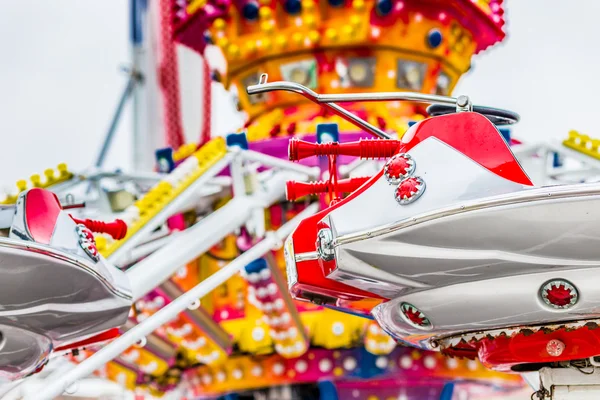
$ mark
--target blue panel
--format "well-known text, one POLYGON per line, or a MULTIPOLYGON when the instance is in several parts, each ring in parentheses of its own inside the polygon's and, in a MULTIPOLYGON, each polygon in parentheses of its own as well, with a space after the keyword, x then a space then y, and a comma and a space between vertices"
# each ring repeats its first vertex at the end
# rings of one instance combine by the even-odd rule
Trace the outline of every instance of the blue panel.
POLYGON ((440 400, 452 400, 454 389, 455 384, 453 382, 449 382, 444 385, 444 386, 440 395, 440 400))
POLYGON ((337 390, 333 382, 329 381, 321 381, 317 383, 319 390, 320 396, 320 400, 338 400, 339 398, 337 392, 337 390))
POLYGON ((499 130, 501 134, 507 143, 510 144, 511 142, 511 131, 508 129, 504 128, 500 128, 499 130))
POLYGON ((249 273, 254 273, 259 272, 264 269, 268 267, 266 260, 262 258, 255 260, 247 265, 245 267, 246 272, 249 273))
POLYGON ((143 41, 143 24, 144 16, 147 10, 147 0, 130 0, 130 38, 131 42, 135 45, 140 45, 143 41))
POLYGON ((227 135, 226 139, 226 143, 228 147, 232 147, 237 146, 245 150, 247 150, 249 146, 247 138, 245 133, 243 132, 241 133, 234 133, 227 135))
POLYGON ((316 125, 316 133, 317 143, 335 142, 339 141, 339 129, 338 124, 334 123, 324 123, 316 125))
POLYGON ((158 171, 164 173, 170 173, 175 167, 175 163, 173 157, 173 149, 169 147, 170 148, 165 148, 156 150, 155 155, 158 168, 158 171))

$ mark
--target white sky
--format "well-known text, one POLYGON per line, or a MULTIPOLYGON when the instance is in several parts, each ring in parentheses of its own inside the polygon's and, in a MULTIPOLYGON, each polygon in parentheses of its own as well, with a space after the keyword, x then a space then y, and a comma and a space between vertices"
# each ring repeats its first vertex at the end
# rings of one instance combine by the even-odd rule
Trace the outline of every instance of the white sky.
MULTIPOLYGON (((3 141, 0 163, 0 187, 12 186, 16 179, 26 177, 65 161, 74 169, 81 169, 91 164, 95 158, 126 79, 118 67, 127 64, 129 56, 128 31, 128 0, 85 1, 77 0, 28 1, 0 0, 0 137, 3 141)), ((564 138, 569 129, 577 129, 600 138, 600 132, 595 94, 600 92, 600 81, 597 77, 600 65, 597 22, 600 15, 600 1, 520 0, 507 0, 508 36, 506 41, 474 59, 473 68, 458 85, 455 94, 469 94, 476 104, 508 108, 521 113, 522 121, 514 131, 524 141, 537 141, 564 138)), ((108 161, 110 167, 119 166, 130 154, 130 119, 128 113, 121 124, 115 144, 108 161)))

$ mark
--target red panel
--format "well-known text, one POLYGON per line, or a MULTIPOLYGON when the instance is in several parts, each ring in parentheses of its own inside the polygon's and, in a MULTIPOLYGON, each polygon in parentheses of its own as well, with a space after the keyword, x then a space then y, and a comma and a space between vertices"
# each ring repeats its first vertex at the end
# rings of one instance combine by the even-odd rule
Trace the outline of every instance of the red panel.
MULTIPOLYGON (((379 296, 326 278, 320 265, 316 259, 311 261, 304 261, 297 263, 298 282, 292 290, 297 293, 304 290, 312 293, 316 293, 348 300, 375 299, 382 299, 379 296)), ((295 254, 316 251, 316 241, 318 229, 317 225, 325 216, 338 207, 362 193, 382 176, 383 171, 380 171, 357 190, 343 200, 324 210, 302 221, 292 235, 295 254)))
POLYGON ((443 349, 442 353, 453 356, 471 358, 478 357, 483 364, 492 369, 509 372, 513 366, 521 364, 540 363, 546 363, 588 358, 600 354, 600 329, 591 329, 585 326, 574 330, 563 328, 553 331, 541 329, 537 332, 529 334, 521 333, 510 336, 503 335, 495 338, 485 338, 477 342, 463 343, 454 348, 443 349), (560 355, 550 355, 547 347, 550 340, 557 340, 564 344, 564 349, 560 355))
POLYGON ((105 342, 113 339, 119 336, 120 332, 119 328, 113 328, 94 336, 84 340, 60 347, 56 348, 55 351, 59 351, 71 349, 82 348, 94 344, 105 342))
POLYGON ((533 184, 516 159, 505 141, 494 125, 482 115, 474 112, 462 112, 454 114, 440 116, 428 119, 415 126, 416 130, 414 137, 410 139, 402 151, 407 152, 421 142, 430 137, 434 137, 444 142, 482 166, 499 176, 516 183, 532 186, 533 184))
POLYGON ((36 242, 44 244, 49 244, 53 234, 57 219, 62 209, 59 201, 55 193, 39 188, 35 188, 28 191, 25 196, 25 220, 28 231, 36 242))

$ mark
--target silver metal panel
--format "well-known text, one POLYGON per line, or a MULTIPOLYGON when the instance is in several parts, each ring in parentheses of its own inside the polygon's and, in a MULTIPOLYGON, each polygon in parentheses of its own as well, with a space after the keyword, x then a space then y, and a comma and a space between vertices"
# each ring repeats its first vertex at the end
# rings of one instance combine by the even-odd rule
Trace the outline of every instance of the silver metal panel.
POLYGON ((528 187, 507 180, 492 173, 451 147, 432 136, 413 148, 410 153, 416 164, 414 176, 419 176, 425 180, 427 187, 423 195, 416 202, 403 206, 398 204, 394 196, 395 186, 389 184, 383 176, 370 187, 351 201, 332 211, 325 220, 333 230, 335 238, 369 231, 413 216, 463 201, 524 190, 528 187))
POLYGON ((14 380, 23 378, 34 372, 47 362, 52 346, 50 339, 45 336, 12 326, 0 324, 0 333, 2 337, 0 340, 0 378, 14 380))
POLYGON ((126 320, 131 302, 131 294, 120 291, 101 275, 93 263, 39 244, 0 238, 0 306, 0 325, 3 321, 32 331, 43 332, 57 344, 117 326, 122 325, 126 320))

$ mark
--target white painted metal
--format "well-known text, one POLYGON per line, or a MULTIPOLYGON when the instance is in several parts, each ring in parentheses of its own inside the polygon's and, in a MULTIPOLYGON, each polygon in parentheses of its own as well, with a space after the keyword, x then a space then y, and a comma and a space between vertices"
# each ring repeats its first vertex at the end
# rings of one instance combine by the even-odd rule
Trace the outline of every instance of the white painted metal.
POLYGON ((320 174, 319 168, 315 167, 310 167, 276 158, 265 154, 250 150, 246 150, 240 153, 241 157, 246 160, 258 162, 263 165, 276 168, 281 168, 307 175, 312 178, 318 178, 320 174))
POLYGON ((249 218, 252 206, 256 206, 256 200, 244 196, 240 196, 233 199, 223 207, 212 213, 195 225, 183 232, 179 233, 178 241, 172 241, 128 270, 127 275, 131 283, 134 301, 139 299, 166 280, 182 266, 205 252, 221 240, 229 233, 238 228, 249 218))
MULTIPOLYGON (((116 357, 139 340, 170 320, 176 315, 184 310, 194 301, 204 296, 238 272, 250 262, 262 256, 274 248, 280 247, 285 239, 302 220, 315 213, 318 209, 318 205, 314 204, 307 208, 275 232, 268 232, 264 240, 263 240, 217 272, 206 279, 184 294, 173 301, 149 318, 140 323, 81 363, 68 371, 62 372, 60 376, 50 376, 47 385, 39 390, 35 395, 28 396, 23 400, 49 400, 59 395, 74 382, 91 374, 98 368, 116 357)), ((162 265, 155 265, 155 267, 162 267, 162 265)))
POLYGON ((200 187, 205 185, 231 162, 235 156, 232 154, 227 154, 200 177, 182 193, 166 206, 153 218, 133 236, 128 240, 107 259, 114 264, 119 264, 120 259, 125 256, 132 249, 144 241, 148 234, 149 234, 171 216, 185 203, 195 196, 200 187))

